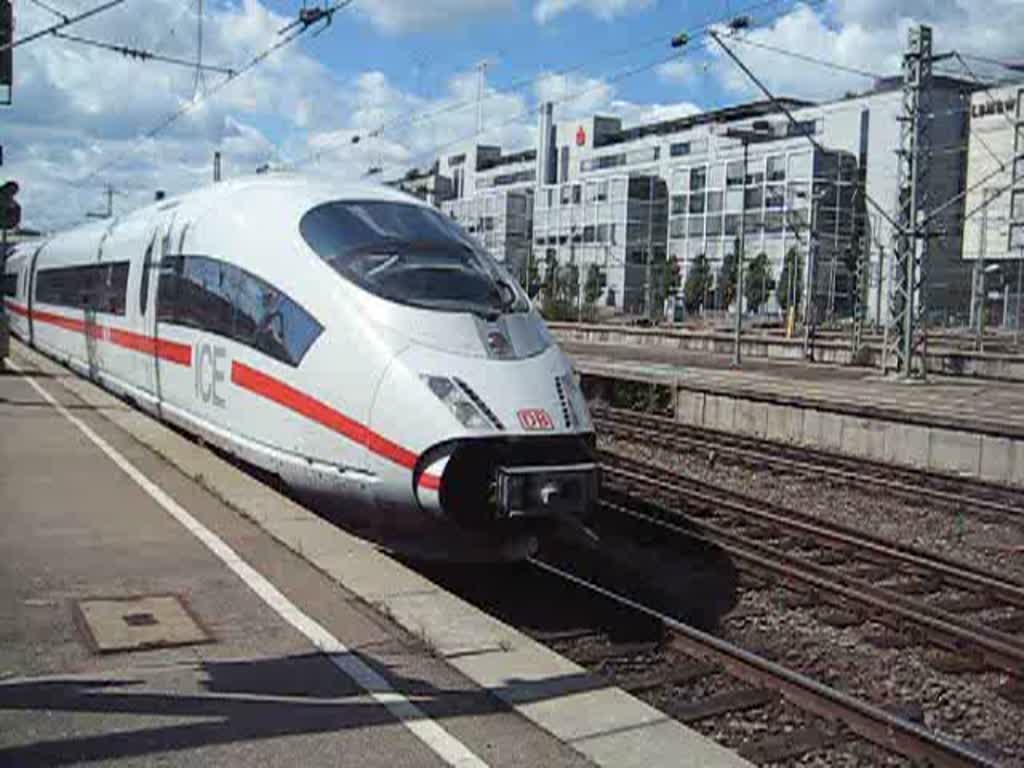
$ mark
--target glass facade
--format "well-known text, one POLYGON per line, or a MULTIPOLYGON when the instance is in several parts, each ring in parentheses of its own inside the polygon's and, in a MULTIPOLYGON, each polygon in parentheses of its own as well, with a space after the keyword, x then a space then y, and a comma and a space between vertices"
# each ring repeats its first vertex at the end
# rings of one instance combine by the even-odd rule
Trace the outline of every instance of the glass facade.
POLYGON ((454 219, 481 243, 496 260, 501 263, 516 277, 522 281, 525 275, 524 268, 529 251, 531 226, 534 216, 534 190, 509 190, 481 193, 471 198, 448 201, 442 205, 442 211, 454 219))
POLYGON ((741 229, 745 239, 745 259, 765 253, 773 279, 778 279, 786 253, 795 248, 802 262, 806 262, 812 239, 808 234, 813 222, 816 257, 835 269, 836 255, 849 248, 855 236, 857 168, 856 158, 852 154, 814 151, 792 141, 786 148, 751 149, 745 169, 742 158, 730 156, 709 162, 674 167, 669 175, 670 207, 668 230, 670 257, 678 261, 684 279, 689 267, 701 253, 709 260, 713 275, 720 270, 725 256, 735 252, 741 229))
POLYGON ((663 265, 666 259, 666 231, 669 203, 666 184, 659 178, 654 176, 614 176, 540 188, 534 219, 533 247, 540 270, 553 258, 560 264, 597 265, 605 277, 606 287, 598 302, 630 312, 641 312, 645 304, 644 288, 648 262, 663 265))

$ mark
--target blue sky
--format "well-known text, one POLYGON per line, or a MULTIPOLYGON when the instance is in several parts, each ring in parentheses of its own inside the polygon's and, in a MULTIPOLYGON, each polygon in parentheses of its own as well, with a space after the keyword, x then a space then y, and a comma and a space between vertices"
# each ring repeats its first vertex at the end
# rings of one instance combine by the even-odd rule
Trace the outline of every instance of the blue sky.
MULTIPOLYGON (((673 53, 667 43, 674 33, 747 12, 753 28, 732 40, 735 50, 779 94, 824 100, 870 86, 871 79, 812 65, 749 44, 766 44, 882 74, 897 74, 908 27, 920 21, 935 25, 937 46, 1024 60, 1024 43, 1019 34, 1024 0, 498 0, 357 0, 320 35, 303 38, 209 98, 196 100, 193 71, 153 62, 140 62, 64 40, 45 38, 16 50, 15 106, 5 110, 0 135, 7 161, 5 176, 21 181, 26 223, 49 229, 71 226, 102 206, 104 185, 115 187, 115 208, 122 211, 151 199, 155 188, 174 193, 208 182, 212 153, 222 151, 227 175, 250 173, 262 163, 287 164, 318 157, 302 167, 342 178, 358 177, 375 164, 390 174, 428 164, 444 145, 476 134, 477 61, 488 61, 482 141, 514 149, 533 144, 534 106, 543 98, 556 100, 556 120, 596 113, 619 115, 627 125, 738 102, 756 96, 749 82, 703 36, 695 36, 682 58, 654 66, 673 53), (179 108, 187 114, 150 140, 139 138, 179 108), (369 139, 382 124, 393 127, 369 139)), ((127 0, 120 7, 73 28, 78 34, 191 59, 194 55, 198 0, 127 0)), ((205 61, 237 66, 278 39, 277 30, 297 16, 301 0, 205 0, 205 61)), ((55 18, 30 0, 15 0, 17 35, 39 28, 55 18)), ((97 0, 46 0, 67 14, 93 6, 97 0)))

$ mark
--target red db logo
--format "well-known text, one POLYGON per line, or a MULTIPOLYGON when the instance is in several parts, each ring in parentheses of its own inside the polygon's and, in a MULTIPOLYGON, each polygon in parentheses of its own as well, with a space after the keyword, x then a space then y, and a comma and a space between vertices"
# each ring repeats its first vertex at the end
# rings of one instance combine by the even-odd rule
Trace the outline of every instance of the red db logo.
POLYGON ((575 138, 577 146, 583 147, 586 143, 587 135, 585 130, 583 126, 579 126, 575 138))
POLYGON ((549 431, 554 429, 554 424, 552 418, 545 409, 524 409, 517 412, 518 419, 524 430, 531 431, 549 431))

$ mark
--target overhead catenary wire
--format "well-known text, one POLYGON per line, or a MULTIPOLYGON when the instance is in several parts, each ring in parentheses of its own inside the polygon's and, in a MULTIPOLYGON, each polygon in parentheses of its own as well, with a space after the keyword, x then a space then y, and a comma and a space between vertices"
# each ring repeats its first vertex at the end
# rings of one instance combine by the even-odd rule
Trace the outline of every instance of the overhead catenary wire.
POLYGON ((153 51, 115 43, 93 39, 73 34, 60 32, 53 32, 54 36, 64 40, 120 54, 128 58, 143 61, 155 61, 194 69, 198 68, 205 71, 214 72, 230 76, 236 71, 232 68, 224 66, 205 64, 200 63, 194 60, 171 56, 153 51))
POLYGON ((107 0, 109 1, 71 17, 65 17, 60 22, 4 44, 0 46, 0 52, 19 47, 35 40, 54 33, 111 9, 122 4, 126 0, 107 0))
POLYGON ((836 71, 855 75, 876 80, 885 79, 885 75, 841 64, 761 42, 752 40, 748 37, 738 35, 730 39, 743 45, 765 50, 806 62, 815 64, 836 71))
MULTIPOLYGON (((371 130, 355 134, 349 138, 348 143, 310 152, 292 163, 291 167, 299 167, 310 162, 318 162, 324 157, 338 152, 365 139, 381 137, 384 133, 401 126, 410 126, 477 105, 477 99, 465 99, 424 112, 401 115, 383 123, 371 130)), ((568 75, 583 69, 595 57, 590 57, 586 60, 555 71, 521 79, 501 88, 495 89, 482 99, 483 103, 547 80, 568 75)), ((629 46, 609 49, 600 54, 601 58, 610 58, 655 45, 664 45, 666 39, 663 34, 645 41, 640 41, 629 46)), ((693 35, 702 34, 736 14, 731 14, 727 17, 709 18, 687 30, 686 34, 693 35)), ((740 13, 748 14, 767 7, 779 5, 783 0, 762 0, 741 9, 740 13)), ((520 110, 520 116, 486 130, 510 124, 538 110, 534 108, 528 111, 520 110)), ((661 59, 652 66, 644 66, 640 72, 681 57, 677 54, 666 59, 661 59)), ((481 131, 455 141, 446 142, 445 147, 468 140, 486 131, 481 131)), ((820 5, 825 0, 809 0, 809 6, 820 5)), ((603 81, 585 92, 602 87, 603 81)), ((560 103, 564 100, 554 99, 553 103, 560 103)))
POLYGON ((68 15, 45 3, 41 0, 29 0, 35 5, 65 21, 69 19, 68 15))
POLYGON ((325 9, 323 13, 312 22, 295 25, 275 43, 258 53, 224 79, 190 101, 183 103, 181 107, 140 136, 133 146, 96 168, 81 179, 70 184, 80 188, 101 173, 117 164, 135 152, 141 143, 157 136, 184 116, 215 95, 237 79, 255 68, 276 52, 285 47, 306 33, 317 21, 327 18, 329 23, 335 13, 352 5, 355 0, 339 0, 325 9))

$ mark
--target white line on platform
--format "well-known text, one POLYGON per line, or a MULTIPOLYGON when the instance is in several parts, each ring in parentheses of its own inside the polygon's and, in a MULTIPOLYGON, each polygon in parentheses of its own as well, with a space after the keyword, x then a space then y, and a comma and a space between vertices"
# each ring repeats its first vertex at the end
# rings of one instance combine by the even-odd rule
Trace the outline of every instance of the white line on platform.
POLYGON ((349 651, 347 647, 313 619, 304 613, 261 574, 244 561, 222 540, 195 518, 87 425, 71 413, 17 364, 8 358, 7 364, 21 375, 45 400, 78 429, 166 511, 187 529, 244 581, 247 585, 284 619, 304 635, 340 669, 382 705, 421 741, 447 764, 459 768, 487 768, 487 764, 393 687, 378 673, 349 651))

